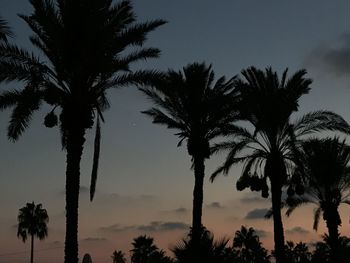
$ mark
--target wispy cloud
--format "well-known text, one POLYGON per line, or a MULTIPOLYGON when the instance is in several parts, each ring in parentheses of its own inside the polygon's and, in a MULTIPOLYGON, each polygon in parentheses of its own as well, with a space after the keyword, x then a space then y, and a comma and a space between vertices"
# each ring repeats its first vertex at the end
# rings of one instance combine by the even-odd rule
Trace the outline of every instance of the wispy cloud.
POLYGON ((268 236, 269 234, 269 232, 261 229, 254 229, 256 233, 260 238, 264 238, 268 236))
POLYGON ((130 225, 128 226, 117 224, 105 227, 101 227, 100 230, 104 231, 113 232, 134 231, 150 232, 167 231, 181 230, 185 230, 189 229, 189 225, 182 222, 171 222, 153 221, 146 225, 130 225))
POLYGON ((92 242, 102 242, 107 240, 106 238, 98 237, 89 237, 85 238, 81 241, 92 242))
POLYGON ((305 234, 309 233, 309 231, 299 226, 295 227, 290 229, 288 229, 284 232, 287 234, 293 235, 294 234, 305 234))
POLYGON ((250 203, 258 203, 269 202, 269 199, 264 198, 260 195, 254 192, 249 192, 251 193, 246 193, 244 196, 239 199, 241 203, 247 204, 250 203))
POLYGON ((260 209, 254 209, 250 211, 249 211, 245 217, 245 219, 264 219, 266 214, 269 210, 270 209, 264 208, 260 209))
POLYGON ((338 39, 332 41, 332 44, 324 44, 321 46, 315 48, 306 58, 305 63, 307 67, 313 67, 319 69, 325 73, 329 73, 338 76, 350 76, 350 33, 345 33, 338 37, 338 39))
POLYGON ((220 209, 225 207, 223 206, 218 202, 213 202, 207 205, 208 208, 211 208, 220 209))

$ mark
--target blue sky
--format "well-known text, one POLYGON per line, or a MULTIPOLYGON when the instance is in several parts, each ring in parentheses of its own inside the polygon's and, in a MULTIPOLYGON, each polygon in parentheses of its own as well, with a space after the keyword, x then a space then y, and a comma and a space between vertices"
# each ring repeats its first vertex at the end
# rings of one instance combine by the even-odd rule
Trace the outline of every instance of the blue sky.
MULTIPOLYGON (((178 69, 194 61, 212 63, 217 77, 224 75, 230 77, 238 74, 242 69, 252 65, 263 68, 269 66, 280 72, 288 66, 291 72, 305 67, 314 80, 312 92, 301 100, 301 113, 312 110, 329 109, 340 114, 350 122, 349 84, 350 62, 350 35, 349 1, 312 0, 308 1, 213 0, 135 0, 134 6, 140 21, 159 18, 167 19, 169 23, 150 34, 147 46, 159 47, 163 53, 159 59, 134 65, 141 68, 178 69)), ((105 115, 106 122, 102 128, 101 162, 95 202, 90 203, 86 191, 90 178, 93 139, 92 132, 88 133, 82 162, 80 224, 81 253, 90 252, 100 262, 109 262, 109 256, 114 249, 128 249, 132 238, 144 233, 154 236, 161 247, 166 249, 185 233, 183 226, 191 223, 191 209, 193 178, 188 155, 185 148, 176 148, 177 140, 173 132, 153 124, 139 112, 146 109, 151 105, 134 87, 110 92, 111 109, 105 115)), ((6 139, 6 128, 9 115, 8 111, 0 113, 0 135, 1 173, 0 196, 2 202, 0 220, 0 262, 26 262, 26 254, 5 257, 1 254, 29 250, 29 244, 23 245, 16 237, 15 223, 18 210, 28 201, 41 202, 48 209, 50 217, 50 232, 47 240, 38 244, 38 249, 61 247, 64 235, 64 215, 65 153, 61 151, 59 135, 57 129, 47 129, 42 125, 45 111, 40 112, 35 116, 29 129, 15 144, 6 139)), ((205 183, 204 223, 219 236, 225 234, 230 236, 243 224, 256 227, 264 236, 263 240, 267 245, 271 244, 271 222, 262 220, 259 212, 269 207, 269 203, 248 192, 237 193, 234 180, 241 173, 238 167, 233 169, 228 178, 218 178, 214 184, 205 183)), ((0 0, 0 14, 8 19, 16 34, 15 42, 30 49, 28 27, 15 15, 19 13, 28 14, 31 9, 27 0, 0 0)), ((309 240, 317 239, 324 229, 320 229, 318 233, 313 233, 311 221, 312 206, 295 213, 292 219, 285 219, 287 237, 294 240, 302 237, 300 227, 306 231, 309 240), (311 214, 307 218, 301 216, 311 214)), ((61 261, 62 249, 58 248, 39 253, 38 263, 54 255, 52 263, 61 261)), ((207 162, 207 175, 224 159, 222 155, 207 162)), ((348 210, 344 210, 343 234, 349 234, 348 210)))

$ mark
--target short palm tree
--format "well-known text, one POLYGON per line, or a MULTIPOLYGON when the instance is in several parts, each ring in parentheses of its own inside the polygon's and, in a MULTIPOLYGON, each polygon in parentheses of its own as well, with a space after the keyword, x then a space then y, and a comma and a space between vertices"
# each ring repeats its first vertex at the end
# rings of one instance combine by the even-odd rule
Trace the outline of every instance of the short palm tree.
POLYGON ((179 147, 185 139, 186 140, 188 153, 192 158, 192 164, 195 180, 193 194, 192 236, 194 240, 199 240, 202 223, 203 183, 205 172, 205 160, 211 156, 210 142, 214 139, 222 135, 232 126, 232 122, 236 117, 236 111, 234 111, 234 103, 235 93, 233 85, 233 78, 226 81, 223 76, 214 83, 214 73, 211 67, 204 64, 192 63, 183 68, 183 72, 170 70, 166 74, 163 80, 157 83, 151 88, 141 90, 154 102, 154 107, 148 110, 143 112, 152 118, 154 123, 160 124, 179 131, 176 135, 180 138, 179 147))
POLYGON ((125 255, 122 251, 118 250, 118 251, 115 250, 112 255, 113 263, 126 263, 126 260, 125 255))
POLYGON ((297 141, 301 137, 323 130, 338 130, 344 132, 349 132, 349 126, 345 120, 337 114, 327 111, 318 111, 306 114, 297 121, 291 121, 292 114, 298 110, 298 101, 301 96, 308 93, 310 89, 311 80, 305 77, 306 71, 302 70, 297 72, 287 80, 287 70, 285 70, 280 80, 276 72, 269 68, 264 71, 252 67, 242 71, 243 79, 239 79, 234 83, 241 97, 239 106, 241 114, 241 118, 251 125, 253 129, 243 127, 230 130, 232 140, 216 145, 215 150, 227 150, 228 154, 225 163, 215 171, 211 177, 212 181, 218 174, 223 173, 227 175, 231 167, 238 163, 244 163, 242 174, 236 185, 239 191, 249 187, 254 191, 261 191, 264 198, 269 197, 269 189, 271 190, 271 194, 274 228, 274 238, 277 263, 284 262, 284 234, 281 213, 281 203, 282 187, 287 183, 293 163, 297 141))
POLYGON ((30 203, 27 203, 25 207, 21 208, 18 215, 18 226, 17 237, 22 239, 24 243, 30 235, 31 241, 31 253, 30 262, 33 263, 34 245, 34 238, 36 237, 41 240, 45 239, 48 235, 48 230, 47 225, 49 218, 46 209, 42 209, 42 204, 36 204, 34 202, 30 203))
POLYGON ((9 26, 8 25, 7 21, 5 20, 1 17, 0 18, 0 41, 2 41, 7 42, 8 38, 13 36, 13 34, 9 26))
POLYGON ((320 217, 322 213, 328 229, 329 245, 334 248, 339 242, 339 233, 338 228, 341 224, 341 220, 338 209, 341 203, 350 204, 350 147, 344 142, 337 137, 320 139, 312 138, 302 142, 300 149, 301 154, 300 156, 302 167, 296 167, 295 172, 299 174, 304 180, 305 188, 305 193, 301 196, 292 196, 288 198, 286 202, 288 206, 287 215, 290 215, 296 207, 308 203, 313 203, 317 205, 314 215, 314 221, 313 228, 317 230, 320 217))
POLYGON ((241 226, 241 229, 236 231, 233 241, 233 248, 236 252, 238 261, 243 263, 270 263, 270 257, 266 249, 262 245, 254 229, 249 227, 249 229, 244 226, 241 226))
POLYGON ((92 170, 90 193, 90 199, 94 196, 97 175, 100 139, 100 118, 103 122, 103 113, 110 105, 107 98, 107 93, 110 89, 136 84, 147 83, 160 75, 154 71, 133 71, 129 68, 133 63, 147 59, 159 57, 160 51, 155 48, 143 48, 149 32, 164 24, 163 19, 144 23, 136 23, 136 19, 131 2, 127 0, 116 3, 110 0, 76 0, 72 1, 56 0, 30 0, 34 12, 28 16, 20 16, 29 26, 34 33, 30 38, 33 45, 40 51, 43 57, 38 56, 16 46, 0 44, 0 82, 19 81, 17 89, 1 92, 0 97, 0 109, 13 107, 8 129, 8 137, 13 141, 17 140, 28 126, 34 112, 38 110, 45 102, 52 109, 45 117, 44 123, 48 128, 58 125, 62 136, 62 144, 66 152, 66 220, 65 263, 78 263, 78 215, 80 172, 80 162, 84 146, 86 131, 93 127, 96 119, 96 130, 94 160, 92 170))

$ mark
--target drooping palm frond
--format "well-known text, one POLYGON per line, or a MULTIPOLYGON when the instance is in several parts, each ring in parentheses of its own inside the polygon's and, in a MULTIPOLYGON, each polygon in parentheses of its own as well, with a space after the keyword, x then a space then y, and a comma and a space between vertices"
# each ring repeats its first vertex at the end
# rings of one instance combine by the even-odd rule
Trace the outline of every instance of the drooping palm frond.
POLYGON ((350 129, 350 125, 339 115, 329 111, 321 110, 319 111, 311 112, 306 114, 299 119, 293 123, 295 134, 298 137, 312 134, 316 132, 327 130, 332 131, 339 131, 349 135, 350 129))
POLYGON ((101 134, 101 129, 100 124, 99 117, 97 117, 96 129, 95 134, 94 148, 93 163, 91 178, 90 189, 90 201, 92 201, 93 200, 96 188, 97 176, 99 161, 100 150, 101 134))

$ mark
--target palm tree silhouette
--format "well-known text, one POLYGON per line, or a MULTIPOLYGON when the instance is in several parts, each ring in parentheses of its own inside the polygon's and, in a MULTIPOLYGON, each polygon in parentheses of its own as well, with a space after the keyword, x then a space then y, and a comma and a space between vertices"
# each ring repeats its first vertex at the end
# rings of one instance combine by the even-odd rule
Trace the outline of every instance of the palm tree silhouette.
POLYGON ((8 25, 7 21, 0 17, 0 41, 7 42, 8 38, 13 36, 13 34, 9 26, 8 25))
POLYGON ((154 239, 145 235, 137 237, 133 240, 132 244, 133 248, 130 252, 131 252, 131 263, 172 263, 172 261, 169 257, 165 256, 165 252, 164 251, 159 249, 154 243, 154 239))
POLYGON ((279 80, 277 73, 268 68, 264 71, 251 67, 242 71, 243 79, 235 80, 235 84, 241 97, 240 106, 241 117, 253 126, 253 130, 243 127, 231 130, 232 140, 218 144, 214 147, 214 151, 228 150, 229 152, 223 165, 216 170, 211 177, 212 181, 218 174, 223 173, 227 175, 233 164, 244 163, 242 174, 236 185, 239 191, 249 187, 253 191, 262 191, 262 197, 267 198, 269 194, 269 187, 267 182, 269 178, 272 203, 272 209, 274 225, 274 238, 277 263, 284 262, 284 234, 281 213, 281 202, 282 188, 287 182, 293 161, 297 140, 301 137, 322 130, 338 130, 344 132, 349 132, 349 126, 345 120, 337 114, 327 111, 318 111, 307 114, 295 122, 291 122, 290 118, 293 112, 297 111, 299 98, 303 95, 309 93, 311 80, 305 78, 306 70, 299 70, 287 80, 287 69, 279 80))
POLYGON ((122 251, 118 250, 119 251, 115 250, 112 255, 113 263, 126 263, 126 260, 125 255, 122 251))
POLYGON ((192 63, 183 68, 183 72, 170 70, 166 74, 165 78, 161 81, 155 84, 153 88, 141 89, 156 105, 152 108, 143 112, 152 118, 154 123, 165 125, 171 129, 175 129, 179 132, 176 135, 180 138, 179 147, 185 139, 186 140, 188 153, 192 158, 192 166, 194 170, 195 181, 193 193, 192 237, 198 244, 202 227, 203 182, 205 174, 205 160, 211 156, 210 141, 222 135, 232 126, 232 122, 237 117, 234 110, 234 98, 235 92, 233 86, 233 78, 226 81, 223 76, 214 83, 214 73, 211 67, 204 64, 192 63))
POLYGON ((27 241, 28 235, 31 237, 31 253, 30 262, 33 263, 34 241, 34 236, 41 240, 45 239, 48 235, 48 230, 47 225, 49 218, 46 209, 42 209, 42 204, 36 204, 33 202, 31 203, 27 203, 25 207, 21 208, 18 215, 18 226, 17 237, 22 239, 23 242, 27 241))
POLYGON ((317 230, 320 217, 322 212, 328 231, 328 239, 330 247, 334 250, 339 243, 339 233, 338 228, 341 224, 341 220, 338 209, 341 203, 350 204, 350 168, 349 164, 350 156, 350 147, 338 138, 334 137, 321 139, 312 138, 302 142, 300 149, 301 153, 300 157, 303 167, 296 167, 295 172, 304 179, 305 189, 305 194, 301 196, 292 196, 286 199, 288 208, 287 213, 288 217, 294 210, 298 206, 308 203, 313 203, 318 206, 314 213, 314 220, 313 229, 317 230))
POLYGON ((130 71, 130 65, 141 60, 159 57, 160 51, 156 48, 142 48, 146 40, 147 34, 165 23, 162 19, 144 23, 136 23, 136 19, 131 2, 126 0, 116 4, 109 0, 96 0, 86 1, 82 0, 70 1, 58 0, 54 1, 38 0, 30 0, 34 12, 28 16, 20 16, 29 26, 34 34, 30 37, 31 43, 45 55, 44 59, 14 45, 8 45, 0 50, 0 81, 21 81, 18 85, 23 84, 22 88, 3 92, 0 96, 0 109, 14 107, 8 129, 8 137, 15 142, 28 126, 33 114, 45 101, 52 109, 45 117, 44 123, 48 128, 58 125, 62 136, 62 144, 67 153, 66 157, 66 220, 65 263, 78 263, 78 215, 80 172, 80 162, 84 146, 86 130, 92 128, 96 119, 96 128, 95 147, 91 179, 90 195, 91 201, 95 191, 97 174, 100 140, 100 119, 104 121, 102 113, 109 108, 107 91, 111 89, 136 84, 147 83, 160 75, 154 71, 130 71), (133 50, 135 46, 141 48, 133 50))
POLYGON ((267 250, 263 247, 261 241, 260 243, 259 238, 253 228, 246 228, 245 226, 241 226, 241 229, 236 231, 233 241, 233 248, 236 252, 239 262, 250 263, 266 263, 270 262, 270 257, 267 252, 267 250))

